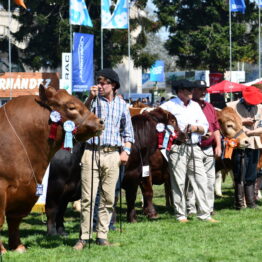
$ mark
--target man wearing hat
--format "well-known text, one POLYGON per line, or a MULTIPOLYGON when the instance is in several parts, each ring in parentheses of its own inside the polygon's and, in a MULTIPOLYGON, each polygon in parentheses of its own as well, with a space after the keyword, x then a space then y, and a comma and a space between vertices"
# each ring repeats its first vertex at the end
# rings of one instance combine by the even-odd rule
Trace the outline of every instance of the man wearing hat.
POLYGON ((87 241, 91 241, 92 235, 92 224, 93 218, 90 217, 90 210, 93 214, 95 199, 99 188, 100 201, 98 212, 98 221, 96 229, 97 233, 96 244, 106 246, 111 245, 107 237, 115 199, 115 189, 119 174, 119 170, 120 164, 125 164, 128 160, 132 143, 134 143, 134 134, 130 115, 125 101, 116 95, 116 90, 120 87, 119 78, 116 72, 111 69, 107 68, 100 70, 97 74, 97 85, 90 88, 90 94, 85 104, 92 111, 100 118, 104 120, 105 126, 101 136, 93 138, 87 141, 86 146, 81 162, 82 166, 81 179, 81 210, 80 237, 74 247, 75 250, 82 250, 86 245, 87 241), (92 212, 90 209, 92 204, 92 212))
MULTIPOLYGON (((208 203, 209 209, 212 214, 214 210, 214 194, 216 173, 215 172, 215 158, 220 157, 221 155, 221 143, 220 128, 214 107, 209 103, 205 101, 205 99, 207 92, 207 86, 205 81, 201 80, 198 80, 193 83, 194 87, 193 92, 193 100, 197 102, 200 106, 208 121, 209 125, 208 131, 206 135, 202 137, 200 144, 200 148, 202 149, 202 156, 206 174, 207 178, 207 185, 206 192, 208 203)), ((188 195, 188 212, 193 214, 196 213, 195 199, 194 195, 191 190, 188 195)))
POLYGON ((211 217, 205 192, 207 181, 204 165, 202 159, 202 152, 199 144, 201 137, 207 133, 209 125, 207 120, 201 108, 198 103, 192 101, 192 96, 193 84, 187 80, 179 80, 174 83, 173 86, 178 96, 161 105, 162 108, 172 113, 176 118, 180 129, 188 134, 187 144, 178 145, 176 144, 172 145, 172 146, 168 156, 172 190, 175 210, 175 215, 178 221, 183 223, 188 222, 187 216, 186 199, 186 180, 188 179, 193 189, 198 207, 197 213, 197 217, 202 220, 213 222, 218 222, 211 217))
POLYGON ((262 134, 262 130, 259 126, 261 122, 262 118, 262 109, 261 105, 262 101, 262 94, 260 90, 253 86, 248 87, 242 92, 243 98, 238 101, 228 103, 228 107, 229 106, 236 110, 240 117, 241 117, 244 130, 250 138, 249 140, 250 144, 247 148, 243 149, 234 149, 232 160, 233 160, 233 169, 235 185, 235 207, 239 210, 245 207, 245 203, 244 198, 246 201, 246 206, 249 208, 256 208, 255 197, 255 183, 257 176, 257 165, 259 157, 259 151, 262 147, 261 140, 259 135, 262 134))

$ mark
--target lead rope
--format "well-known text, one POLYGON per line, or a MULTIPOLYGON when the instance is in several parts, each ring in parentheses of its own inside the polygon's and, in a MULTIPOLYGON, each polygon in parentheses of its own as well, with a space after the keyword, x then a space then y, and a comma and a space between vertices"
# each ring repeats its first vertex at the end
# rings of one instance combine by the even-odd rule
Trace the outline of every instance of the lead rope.
MULTIPOLYGON (((38 185, 34 170, 33 169, 32 165, 30 160, 26 149, 22 141, 16 132, 14 128, 9 119, 7 114, 5 104, 4 107, 3 105, 4 109, 5 116, 7 120, 15 135, 19 141, 22 146, 25 153, 31 169, 32 171, 32 176, 30 177, 33 177, 37 186, 37 183, 38 185)), ((29 180, 28 185, 30 182, 29 180)))

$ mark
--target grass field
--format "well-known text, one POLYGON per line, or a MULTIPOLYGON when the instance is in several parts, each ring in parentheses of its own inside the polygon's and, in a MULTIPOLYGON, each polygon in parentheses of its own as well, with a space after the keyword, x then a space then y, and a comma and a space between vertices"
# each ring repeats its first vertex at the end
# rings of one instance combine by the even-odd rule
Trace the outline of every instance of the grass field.
MULTIPOLYGON (((137 202, 138 218, 139 223, 133 224, 127 224, 124 217, 123 229, 123 233, 117 232, 110 232, 109 241, 121 243, 119 247, 103 247, 92 244, 90 250, 88 247, 81 251, 74 251, 72 248, 78 238, 79 224, 79 214, 73 211, 69 207, 66 217, 66 227, 70 234, 67 238, 57 237, 46 237, 46 226, 44 223, 45 217, 35 213, 25 218, 21 226, 21 234, 22 240, 28 249, 26 253, 22 254, 18 254, 10 251, 6 254, 2 256, 2 261, 22 262, 56 262, 60 261, 71 262, 84 262, 88 261, 97 262, 152 262, 169 262, 177 261, 181 262, 196 261, 203 262, 207 261, 211 262, 216 261, 249 261, 251 262, 262 261, 262 209, 237 211, 233 210, 233 199, 231 181, 223 185, 224 198, 217 200, 215 204, 216 212, 215 218, 222 222, 215 224, 199 221, 195 217, 188 224, 180 224, 174 220, 173 210, 167 210, 164 206, 164 201, 163 186, 154 187, 155 193, 154 201, 160 217, 158 221, 150 222, 141 214, 141 203, 137 202)), ((2 234, 3 243, 7 243, 6 225, 2 234)), ((142 199, 139 195, 138 200, 142 199)))

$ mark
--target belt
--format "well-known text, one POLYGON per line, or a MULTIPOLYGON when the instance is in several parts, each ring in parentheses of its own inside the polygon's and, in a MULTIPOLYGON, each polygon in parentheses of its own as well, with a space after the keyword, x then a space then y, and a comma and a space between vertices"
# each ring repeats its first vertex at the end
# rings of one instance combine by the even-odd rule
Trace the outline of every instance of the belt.
POLYGON ((199 146, 199 143, 186 143, 186 145, 191 146, 199 146))
POLYGON ((105 153, 107 153, 119 151, 120 147, 116 146, 107 146, 101 145, 101 146, 86 144, 86 145, 85 149, 98 151, 100 150, 104 152, 105 153))

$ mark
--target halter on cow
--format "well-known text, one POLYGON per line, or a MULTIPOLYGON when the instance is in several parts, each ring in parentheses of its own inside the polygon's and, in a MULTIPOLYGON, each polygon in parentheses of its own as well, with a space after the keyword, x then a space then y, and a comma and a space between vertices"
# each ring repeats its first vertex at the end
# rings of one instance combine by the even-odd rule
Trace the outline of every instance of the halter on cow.
MULTIPOLYGON (((68 120, 72 120, 77 128, 75 138, 82 141, 99 134, 103 128, 103 122, 87 109, 79 99, 70 95, 64 90, 56 90, 51 87, 45 88, 41 85, 39 89, 39 96, 23 96, 13 99, 0 109, 0 119, 1 123, 0 136, 1 145, 0 158, 0 227, 2 228, 6 215, 6 220, 8 225, 9 247, 23 253, 26 249, 21 243, 19 233, 19 226, 22 218, 28 215, 38 198, 36 194, 36 183, 41 184, 46 169, 51 159, 55 153, 62 145, 65 132, 60 124, 57 128, 56 138, 53 140, 49 140, 50 130, 50 110, 56 111, 60 114, 62 123, 68 120)), ((2 253, 7 251, 0 241, 0 248, 2 253)))

